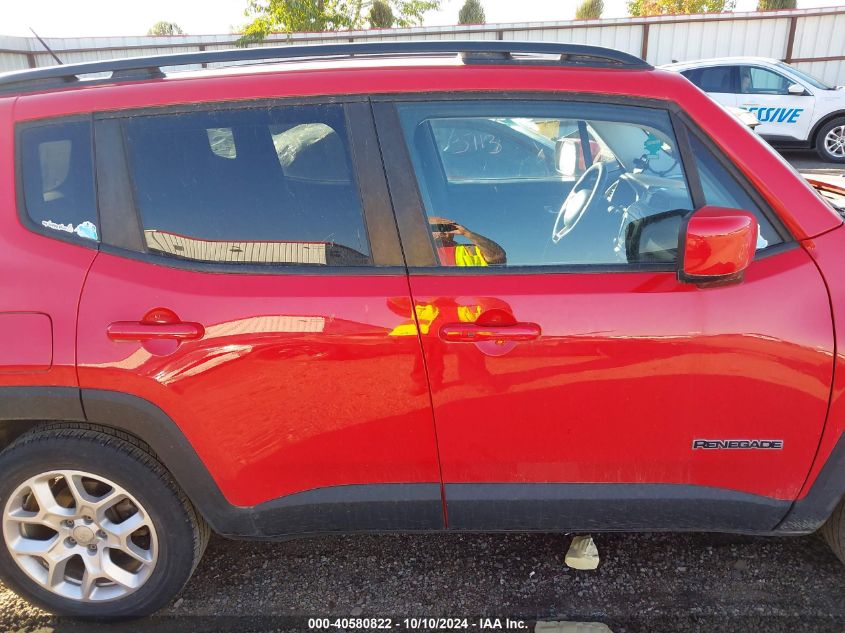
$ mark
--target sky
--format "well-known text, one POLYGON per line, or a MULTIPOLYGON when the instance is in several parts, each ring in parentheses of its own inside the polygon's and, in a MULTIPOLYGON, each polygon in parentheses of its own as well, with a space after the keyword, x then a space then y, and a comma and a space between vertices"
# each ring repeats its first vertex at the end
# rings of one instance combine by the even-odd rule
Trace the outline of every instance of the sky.
MULTIPOLYGON (((0 0, 0 35, 30 36, 30 27, 43 37, 60 37, 144 35, 149 27, 159 20, 177 22, 188 34, 210 34, 227 33, 248 21, 243 13, 248 0, 0 0)), ((573 18, 579 0, 482 0, 488 23, 527 21, 564 20, 573 18)), ((463 0, 444 0, 441 9, 426 16, 425 26, 455 24, 463 0)), ((622 17, 627 15, 626 0, 605 0, 605 17, 622 17)), ((798 8, 844 5, 845 0, 798 0, 798 8)), ((753 11, 758 0, 737 0, 735 11, 753 11)))

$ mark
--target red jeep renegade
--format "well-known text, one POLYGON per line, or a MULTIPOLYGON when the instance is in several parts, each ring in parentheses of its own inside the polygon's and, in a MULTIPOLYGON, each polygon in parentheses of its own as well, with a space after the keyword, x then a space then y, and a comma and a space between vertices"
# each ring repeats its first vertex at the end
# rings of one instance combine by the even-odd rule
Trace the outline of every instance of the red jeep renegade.
POLYGON ((195 569, 211 531, 231 537, 280 538, 336 532, 688 530, 803 535, 821 528, 841 559, 845 554, 845 363, 845 232, 842 218, 764 143, 684 78, 617 51, 568 44, 439 41, 265 48, 98 62, 24 71, 0 76, 0 495, 2 580, 27 599, 55 613, 105 617, 152 613, 173 598, 195 569))

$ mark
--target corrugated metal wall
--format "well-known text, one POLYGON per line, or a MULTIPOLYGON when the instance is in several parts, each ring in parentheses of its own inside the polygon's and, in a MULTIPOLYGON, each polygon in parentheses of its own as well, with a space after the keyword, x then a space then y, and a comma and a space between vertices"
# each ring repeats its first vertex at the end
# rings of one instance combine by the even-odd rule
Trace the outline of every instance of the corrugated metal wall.
MULTIPOLYGON (((755 55, 783 59, 832 83, 845 85, 845 6, 822 9, 641 18, 622 18, 598 20, 417 28, 272 36, 266 44, 365 41, 387 41, 399 39, 474 39, 541 40, 601 45, 643 56, 653 64, 732 55, 755 55)), ((236 37, 232 35, 204 36, 83 38, 48 38, 47 43, 67 63, 123 57, 231 48, 236 37)), ((52 58, 35 38, 0 37, 0 72, 54 64, 52 58)))
POLYGON ((669 63, 673 60, 683 61, 694 59, 740 55, 752 55, 784 59, 790 24, 789 18, 782 19, 732 20, 705 21, 695 20, 653 25, 649 30, 649 60, 656 64, 669 63))

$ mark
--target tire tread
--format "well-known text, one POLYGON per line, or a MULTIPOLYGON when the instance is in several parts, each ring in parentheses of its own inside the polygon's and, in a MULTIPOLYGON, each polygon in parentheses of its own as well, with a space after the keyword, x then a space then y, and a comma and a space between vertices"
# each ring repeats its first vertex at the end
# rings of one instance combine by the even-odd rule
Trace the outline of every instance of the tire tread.
POLYGON ((824 140, 828 132, 832 129, 841 125, 845 125, 845 117, 838 117, 829 121, 820 128, 817 133, 815 139, 815 149, 817 153, 823 160, 837 164, 845 163, 845 157, 841 158, 829 156, 824 147, 824 140))
POLYGON ((838 558, 845 564, 845 498, 836 507, 831 515, 821 528, 820 532, 838 558))
POLYGON ((80 422, 66 423, 50 423, 43 424, 18 437, 0 453, 0 457, 7 458, 19 451, 32 449, 42 442, 82 441, 98 445, 102 450, 117 453, 140 464, 156 477, 174 496, 183 508, 190 524, 190 529, 193 539, 193 550, 189 578, 193 573, 200 561, 209 541, 211 531, 209 526, 161 462, 150 446, 133 435, 111 428, 93 424, 80 422))

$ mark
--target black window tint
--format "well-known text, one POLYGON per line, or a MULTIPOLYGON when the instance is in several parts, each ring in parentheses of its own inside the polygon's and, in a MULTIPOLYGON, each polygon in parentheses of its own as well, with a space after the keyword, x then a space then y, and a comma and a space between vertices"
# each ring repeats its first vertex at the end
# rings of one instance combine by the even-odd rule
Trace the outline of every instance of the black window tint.
POLYGON ((752 212, 756 216, 759 227, 759 232, 757 246, 758 250, 784 242, 760 208, 725 167, 721 164, 710 150, 693 134, 689 134, 691 146, 696 161, 706 203, 708 205, 739 209, 752 212))
POLYGON ((34 126, 23 129, 20 135, 21 147, 21 163, 25 208, 30 219, 46 232, 51 233, 75 235, 82 238, 98 240, 97 213, 93 169, 90 122, 73 122, 34 126))
POLYGON ((371 261, 359 193, 353 178, 342 105, 311 105, 219 110, 132 118, 125 122, 137 203, 147 246, 151 251, 191 260, 235 263, 338 265, 367 265, 371 261))
POLYGON ((692 69, 681 73, 702 90, 706 92, 729 93, 735 92, 732 76, 733 68, 725 66, 726 67, 709 67, 692 69))
POLYGON ((658 109, 601 104, 516 101, 461 101, 398 104, 399 115, 426 211, 432 243, 442 266, 530 266, 670 263, 676 260, 680 219, 693 207, 668 113, 658 109))

